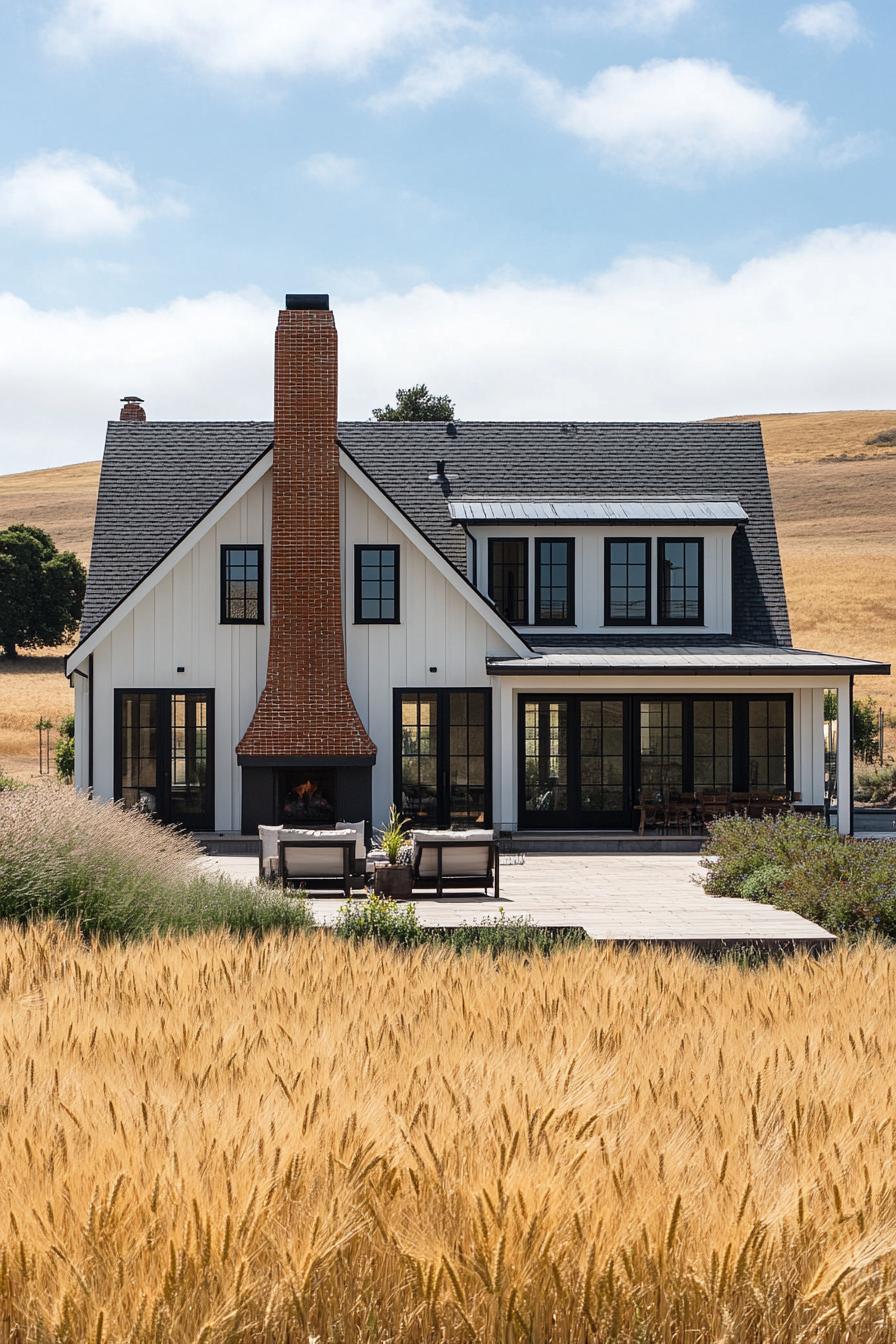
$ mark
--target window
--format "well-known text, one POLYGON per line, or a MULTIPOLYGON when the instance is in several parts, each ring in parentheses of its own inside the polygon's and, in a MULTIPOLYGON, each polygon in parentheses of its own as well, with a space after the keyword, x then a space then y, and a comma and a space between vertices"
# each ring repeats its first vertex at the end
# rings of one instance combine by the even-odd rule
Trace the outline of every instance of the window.
POLYGON ((355 549, 355 622, 363 624, 399 623, 399 547, 395 545, 382 546, 358 545, 355 549))
POLYGON ((259 546, 228 546, 221 547, 221 623, 234 623, 259 624, 264 621, 263 600, 263 548, 259 546))
POLYGON ((536 624, 573 624, 573 568, 574 544, 572 540, 538 540, 536 544, 536 624))
POLYGON ((489 586, 488 590, 498 612, 508 621, 516 623, 528 623, 528 538, 510 538, 502 539, 490 538, 488 544, 489 586))
POLYGON ((788 786, 788 701, 781 699, 750 699, 748 714, 748 745, 749 789, 760 791, 785 790, 788 786))
POLYGON ((441 690, 422 691, 404 690, 395 691, 395 802, 401 812, 414 823, 452 828, 482 827, 490 824, 491 802, 491 698, 489 690, 441 690))
POLYGON ((605 625, 643 624, 650 624, 650 539, 607 539, 605 543, 605 625))
POLYGON ((731 790, 733 780, 733 704, 731 700, 695 699, 693 703, 693 758, 694 790, 701 791, 731 790))
POLYGON ((659 540, 659 624, 703 624, 703 539, 681 540, 659 540))
POLYGON ((647 794, 667 797, 682 792, 684 775, 683 730, 684 702, 680 700, 643 700, 640 705, 640 783, 647 794))
POLYGON ((191 830, 210 830, 214 824, 213 703, 213 691, 115 690, 115 733, 114 792, 126 807, 153 814, 167 824, 176 824, 191 830))

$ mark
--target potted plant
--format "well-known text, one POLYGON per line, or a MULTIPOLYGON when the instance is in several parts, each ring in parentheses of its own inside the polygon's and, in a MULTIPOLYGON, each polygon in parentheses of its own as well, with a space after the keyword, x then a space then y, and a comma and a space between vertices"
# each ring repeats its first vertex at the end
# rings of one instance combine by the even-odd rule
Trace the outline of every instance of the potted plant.
POLYGON ((408 843, 410 822, 401 815, 392 803, 387 822, 375 835, 375 845, 384 852, 388 861, 375 869, 374 890, 377 894, 394 899, 402 899, 411 896, 413 888, 413 873, 408 858, 406 847, 408 843))

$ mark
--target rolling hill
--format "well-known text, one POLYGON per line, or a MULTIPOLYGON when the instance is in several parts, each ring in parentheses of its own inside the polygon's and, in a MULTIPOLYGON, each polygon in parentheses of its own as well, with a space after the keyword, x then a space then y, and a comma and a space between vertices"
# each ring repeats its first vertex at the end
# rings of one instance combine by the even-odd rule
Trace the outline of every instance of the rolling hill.
MULTIPOLYGON (((886 659, 896 665, 896 605, 893 588, 896 571, 896 414, 896 410, 761 415, 775 502, 794 641, 798 646, 886 659)), ((0 528, 14 521, 30 522, 45 528, 60 546, 88 561, 100 463, 86 463, 0 477, 0 528)), ((62 673, 61 649, 20 658, 15 664, 0 664, 0 767, 19 776, 36 770, 36 734, 32 725, 41 714, 56 719, 71 707, 71 692, 62 673)), ((859 695, 871 694, 891 712, 896 711, 896 678, 871 678, 859 683, 859 695)))

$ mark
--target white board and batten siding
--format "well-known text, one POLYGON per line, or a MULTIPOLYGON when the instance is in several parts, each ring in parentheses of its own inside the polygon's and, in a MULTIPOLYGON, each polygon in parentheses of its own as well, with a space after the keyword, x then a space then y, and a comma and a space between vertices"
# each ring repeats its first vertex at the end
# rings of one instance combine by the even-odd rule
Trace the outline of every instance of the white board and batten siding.
MULTIPOLYGON (((343 610, 348 684, 358 711, 379 750, 373 780, 373 821, 382 821, 393 798, 393 689, 462 688, 489 688, 485 659, 510 647, 418 547, 413 544, 355 482, 343 475, 341 483, 343 610), (354 623, 354 557, 357 544, 399 545, 400 551, 400 623, 368 626, 354 623)), ((496 705, 494 717, 495 778, 500 757, 500 732, 496 705)))
MULTIPOLYGON (((266 605, 269 592, 271 481, 270 472, 248 490, 220 520, 141 599, 111 630, 94 651, 94 789, 100 797, 114 796, 114 693, 116 689, 214 690, 215 739, 215 829, 240 830, 240 781, 234 748, 249 723, 265 681, 270 626, 220 623, 220 582, 221 546, 264 544, 266 605)), ((84 678, 74 677, 86 724, 87 689, 84 678)), ((80 752, 78 783, 86 787, 86 752, 80 752)))

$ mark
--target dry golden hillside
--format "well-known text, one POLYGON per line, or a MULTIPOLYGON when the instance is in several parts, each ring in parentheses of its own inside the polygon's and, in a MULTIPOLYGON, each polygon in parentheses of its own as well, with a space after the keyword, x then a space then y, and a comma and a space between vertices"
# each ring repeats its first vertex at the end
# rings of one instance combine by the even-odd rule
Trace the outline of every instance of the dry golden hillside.
MULTIPOLYGON (((896 661, 896 604, 893 597, 896 556, 896 443, 868 444, 867 440, 891 430, 896 441, 896 410, 761 415, 774 494, 794 640, 799 646, 896 661)), ((0 477, 0 527, 16 520, 44 526, 61 548, 69 548, 88 560, 100 464, 83 464, 0 477)), ((72 697, 57 656, 26 657, 16 666, 0 666, 0 767, 23 775, 36 768, 36 736, 31 725, 42 712, 55 719, 70 707, 72 697)), ((860 680, 858 694, 871 693, 890 710, 896 710, 896 685, 893 678, 860 680)))

